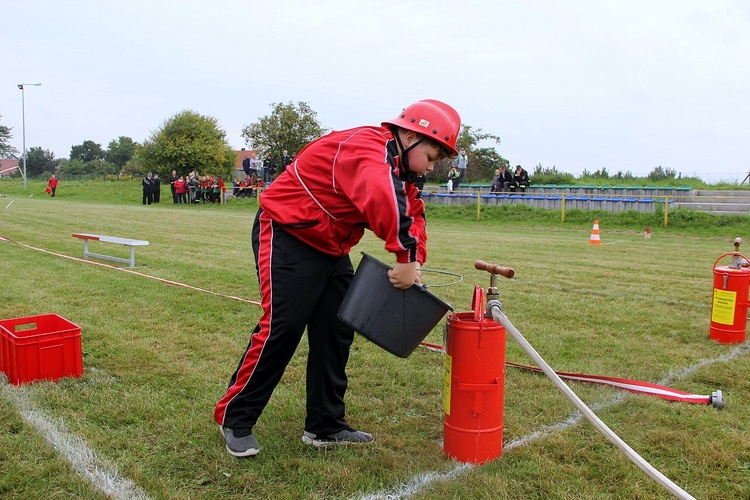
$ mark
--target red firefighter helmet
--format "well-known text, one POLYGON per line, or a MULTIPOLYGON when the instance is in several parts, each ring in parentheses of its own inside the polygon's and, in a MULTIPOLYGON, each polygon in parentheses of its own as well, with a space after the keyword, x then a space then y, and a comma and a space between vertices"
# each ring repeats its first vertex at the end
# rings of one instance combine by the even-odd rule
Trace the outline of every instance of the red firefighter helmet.
POLYGON ((455 109, 441 101, 426 99, 407 106, 396 118, 382 123, 384 124, 394 125, 420 134, 430 138, 445 147, 455 157, 458 153, 456 145, 461 123, 459 115, 455 109))

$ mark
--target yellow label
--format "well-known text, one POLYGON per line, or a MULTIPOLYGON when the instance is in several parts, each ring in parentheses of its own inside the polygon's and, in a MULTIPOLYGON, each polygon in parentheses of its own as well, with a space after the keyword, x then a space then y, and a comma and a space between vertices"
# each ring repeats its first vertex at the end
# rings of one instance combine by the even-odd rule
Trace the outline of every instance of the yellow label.
POLYGON ((733 291, 725 290, 714 288, 711 321, 721 324, 732 325, 734 322, 736 299, 737 292, 733 291))
POLYGON ((444 388, 444 411, 446 415, 450 415, 451 401, 451 390, 452 368, 452 357, 446 353, 445 358, 445 365, 444 388))

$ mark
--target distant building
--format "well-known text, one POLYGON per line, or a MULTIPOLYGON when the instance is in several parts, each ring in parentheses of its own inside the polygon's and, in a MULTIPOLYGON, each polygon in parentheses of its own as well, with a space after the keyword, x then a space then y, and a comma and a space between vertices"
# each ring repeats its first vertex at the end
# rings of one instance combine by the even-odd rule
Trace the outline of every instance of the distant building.
POLYGON ((8 177, 12 174, 16 173, 17 169, 16 167, 19 167, 19 159, 0 159, 0 177, 8 177))

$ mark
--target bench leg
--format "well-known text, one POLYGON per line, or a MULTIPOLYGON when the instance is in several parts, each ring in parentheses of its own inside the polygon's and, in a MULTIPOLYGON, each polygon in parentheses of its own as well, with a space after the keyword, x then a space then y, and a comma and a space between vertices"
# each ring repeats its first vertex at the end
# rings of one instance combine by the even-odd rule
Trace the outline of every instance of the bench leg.
POLYGON ((130 246, 130 267, 133 268, 135 267, 135 258, 134 256, 135 248, 134 246, 130 246))

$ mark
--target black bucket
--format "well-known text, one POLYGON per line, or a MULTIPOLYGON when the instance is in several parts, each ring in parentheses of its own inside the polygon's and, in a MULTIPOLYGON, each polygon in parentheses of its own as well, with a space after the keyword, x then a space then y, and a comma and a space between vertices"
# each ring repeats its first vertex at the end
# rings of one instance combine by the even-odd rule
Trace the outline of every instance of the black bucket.
POLYGON ((403 358, 408 357, 418 346, 447 312, 454 309, 419 284, 403 290, 395 288, 390 282, 387 273, 390 268, 385 264, 364 253, 362 258, 338 312, 338 317, 347 325, 390 353, 403 358))

